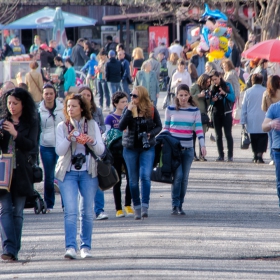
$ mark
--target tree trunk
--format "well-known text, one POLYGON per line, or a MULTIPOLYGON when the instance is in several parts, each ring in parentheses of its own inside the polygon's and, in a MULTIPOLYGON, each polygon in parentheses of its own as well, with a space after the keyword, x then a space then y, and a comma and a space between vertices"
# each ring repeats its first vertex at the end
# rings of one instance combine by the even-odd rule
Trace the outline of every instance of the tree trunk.
POLYGON ((262 38, 261 36, 262 41, 264 40, 273 39, 277 38, 280 34, 280 27, 279 23, 280 13, 280 0, 268 0, 267 3, 267 7, 266 12, 263 19, 262 26, 262 38))

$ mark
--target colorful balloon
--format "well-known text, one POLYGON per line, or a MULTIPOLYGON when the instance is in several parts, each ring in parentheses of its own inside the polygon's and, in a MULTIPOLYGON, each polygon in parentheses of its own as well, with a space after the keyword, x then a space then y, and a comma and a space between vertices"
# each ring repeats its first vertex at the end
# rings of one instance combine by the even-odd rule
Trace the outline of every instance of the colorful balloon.
POLYGON ((216 10, 212 10, 210 9, 208 4, 205 4, 205 10, 203 14, 202 13, 202 17, 204 17, 208 16, 212 17, 216 19, 221 19, 225 21, 229 20, 228 19, 226 15, 219 10, 218 9, 216 10))
POLYGON ((214 37, 210 38, 209 42, 210 48, 210 52, 217 50, 221 49, 220 48, 220 41, 218 37, 212 36, 214 37))
POLYGON ((210 32, 209 31, 209 27, 208 29, 205 25, 202 29, 202 32, 201 32, 207 45, 209 46, 209 43, 208 36, 210 32))
POLYGON ((218 50, 211 52, 208 54, 207 53, 208 61, 213 62, 214 60, 221 59, 224 57, 224 52, 221 50, 218 50))
POLYGON ((228 50, 228 40, 227 38, 222 36, 222 37, 219 38, 219 45, 220 49, 224 51, 225 52, 229 51, 228 50))
POLYGON ((217 37, 225 36, 223 35, 227 32, 228 28, 224 27, 219 27, 215 28, 215 29, 212 34, 217 37))

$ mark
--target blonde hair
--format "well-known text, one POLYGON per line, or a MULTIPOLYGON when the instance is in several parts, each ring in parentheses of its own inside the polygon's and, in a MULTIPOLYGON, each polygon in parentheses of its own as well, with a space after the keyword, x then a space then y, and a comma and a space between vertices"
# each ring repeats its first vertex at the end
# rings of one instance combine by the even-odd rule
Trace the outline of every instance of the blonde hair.
POLYGON ((150 64, 151 66, 151 62, 147 60, 145 61, 144 61, 141 67, 141 70, 144 71, 147 65, 150 64))
POLYGON ((137 105, 138 108, 145 118, 151 118, 152 114, 153 103, 151 101, 149 97, 149 94, 146 88, 142 86, 136 86, 135 89, 137 90, 138 94, 139 102, 137 105))
POLYGON ((170 63, 171 61, 172 65, 176 65, 179 59, 179 55, 178 57, 177 53, 171 53, 170 58, 170 63))
POLYGON ((142 48, 138 47, 137 47, 133 50, 132 55, 132 56, 134 60, 137 59, 144 59, 144 56, 142 48))

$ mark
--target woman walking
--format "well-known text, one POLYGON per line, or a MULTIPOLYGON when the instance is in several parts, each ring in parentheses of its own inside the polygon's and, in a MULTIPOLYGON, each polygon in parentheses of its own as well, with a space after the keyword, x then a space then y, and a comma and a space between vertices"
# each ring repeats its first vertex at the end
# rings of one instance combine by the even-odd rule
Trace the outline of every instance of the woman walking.
POLYGON ((4 153, 13 154, 13 172, 10 193, 1 189, 0 200, 0 226, 2 246, 3 252, 1 256, 2 260, 17 260, 21 245, 21 240, 23 221, 23 210, 27 196, 33 195, 33 181, 32 164, 30 161, 30 156, 33 152, 37 155, 37 146, 38 126, 36 109, 35 104, 30 94, 22 88, 15 88, 4 93, 2 100, 1 120, 2 128, 0 135, 0 150, 4 153))
POLYGON ((123 133, 123 138, 122 142, 123 146, 123 154, 128 170, 130 190, 134 206, 135 219, 137 220, 143 217, 148 217, 148 210, 149 206, 151 182, 150 178, 152 170, 155 153, 155 136, 161 131, 162 126, 159 114, 157 110, 153 105, 149 98, 148 91, 142 86, 138 86, 133 89, 131 95, 132 100, 124 111, 121 119, 119 123, 119 128, 123 133), (141 201, 140 199, 139 178, 141 182, 141 201))
POLYGON ((52 84, 45 84, 43 88, 43 100, 39 106, 40 139, 40 153, 43 165, 44 171, 44 199, 47 204, 47 213, 51 212, 53 208, 55 203, 54 176, 55 168, 57 161, 58 157, 55 151, 56 135, 56 127, 60 122, 65 120, 63 112, 63 105, 56 97, 56 90, 52 84))
POLYGON ((93 202, 98 185, 97 170, 97 163, 87 150, 92 150, 97 156, 101 156, 104 152, 105 147, 102 140, 99 128, 96 122, 92 120, 89 104, 80 94, 72 94, 66 97, 64 108, 64 115, 67 122, 60 122, 57 128, 56 147, 56 152, 59 156, 55 171, 55 175, 58 180, 64 206, 65 245, 66 249, 65 258, 75 259, 77 256, 76 252, 78 248, 76 239, 77 231, 77 226, 78 210, 79 208, 80 228, 80 249, 82 258, 88 258, 92 257, 90 252, 91 246, 93 223, 93 202))
POLYGON ((202 157, 205 157, 206 151, 201 120, 201 115, 199 110, 196 106, 190 93, 188 85, 180 84, 177 89, 175 100, 175 105, 168 106, 165 112, 165 122, 164 129, 170 132, 172 136, 179 140, 180 140, 182 148, 181 165, 177 168, 175 172, 171 191, 172 203, 172 210, 171 215, 185 215, 183 208, 184 199, 187 189, 189 174, 194 155, 193 142, 193 131, 195 131, 200 143, 202 157))

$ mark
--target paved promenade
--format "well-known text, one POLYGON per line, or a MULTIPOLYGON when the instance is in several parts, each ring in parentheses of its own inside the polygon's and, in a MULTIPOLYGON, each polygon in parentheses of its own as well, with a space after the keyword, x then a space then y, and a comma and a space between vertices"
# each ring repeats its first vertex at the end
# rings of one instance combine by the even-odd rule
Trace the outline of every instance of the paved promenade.
MULTIPOLYGON (((188 189, 184 206, 187 216, 171 216, 170 184, 152 183, 149 218, 136 222, 132 217, 116 218, 112 190, 105 192, 106 205, 105 209, 109 216, 108 220, 94 222, 92 249, 94 259, 64 260, 64 240, 63 213, 61 209, 60 196, 56 194, 56 204, 53 213, 44 215, 35 215, 33 211, 26 208, 21 251, 19 257, 20 261, 15 263, 0 262, 0 279, 158 279, 280 279, 280 218, 275 186, 274 166, 269 166, 268 153, 264 157, 266 165, 258 165, 251 163, 252 154, 250 150, 240 150, 240 125, 233 128, 234 142, 234 163, 219 163, 213 162, 217 156, 216 145, 208 139, 212 130, 206 134, 207 162, 194 162, 191 169, 188 189)), ((42 192, 42 184, 36 187, 42 192)), ((162 97, 158 105, 161 109, 162 97)), ((162 118, 165 112, 160 109, 162 118)))

